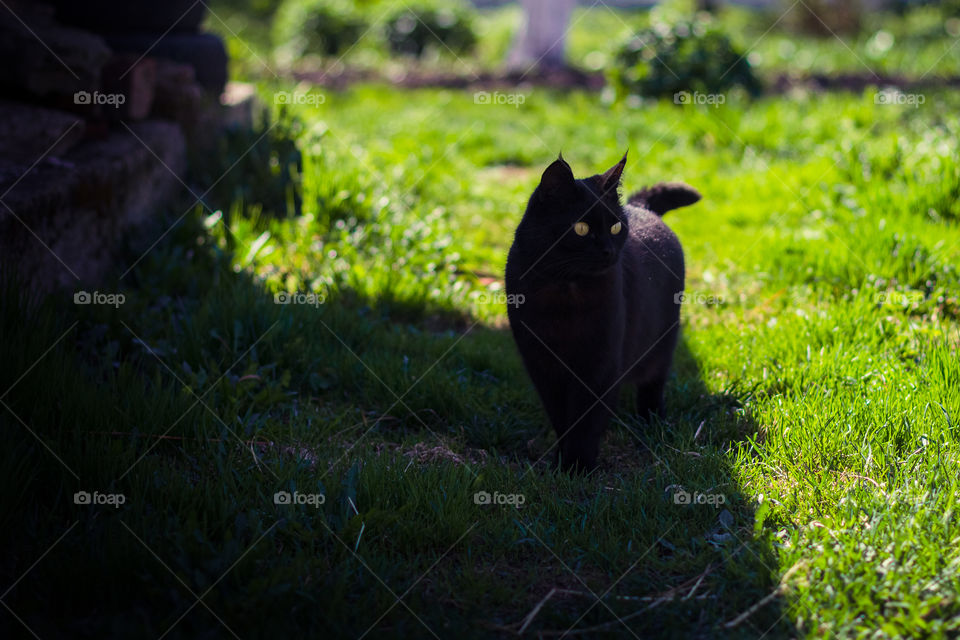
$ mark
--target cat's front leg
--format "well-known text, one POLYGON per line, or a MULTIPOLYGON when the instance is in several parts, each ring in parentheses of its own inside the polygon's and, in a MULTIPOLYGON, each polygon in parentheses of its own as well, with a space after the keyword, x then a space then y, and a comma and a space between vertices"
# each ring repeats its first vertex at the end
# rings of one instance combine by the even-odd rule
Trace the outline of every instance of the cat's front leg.
POLYGON ((559 441, 558 452, 558 466, 564 471, 578 473, 587 473, 596 469, 600 445, 615 406, 618 395, 616 385, 610 387, 604 392, 605 385, 597 385, 601 390, 593 392, 577 379, 568 388, 566 395, 566 410, 564 418, 555 425, 559 441))
POLYGON ((665 417, 665 379, 637 385, 636 405, 638 418, 643 421, 649 423, 655 416, 661 418, 665 417))

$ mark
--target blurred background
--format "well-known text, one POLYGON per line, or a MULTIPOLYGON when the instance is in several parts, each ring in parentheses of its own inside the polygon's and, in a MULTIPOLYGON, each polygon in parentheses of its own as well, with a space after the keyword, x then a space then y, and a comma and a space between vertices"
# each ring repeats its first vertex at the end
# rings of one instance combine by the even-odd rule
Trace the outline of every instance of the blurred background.
MULTIPOLYGON (((225 38, 240 68, 255 73, 257 58, 281 71, 379 71, 384 77, 397 79, 431 72, 464 75, 502 70, 506 64, 527 71, 530 65, 547 67, 564 64, 584 72, 620 76, 639 64, 638 44, 648 32, 661 38, 645 59, 660 58, 661 64, 704 76, 700 81, 722 85, 723 69, 710 74, 730 52, 746 55, 751 69, 770 87, 787 78, 801 78, 817 74, 840 74, 875 79, 871 72, 913 79, 930 76, 950 77, 957 66, 957 52, 949 48, 958 36, 958 8, 954 2, 879 0, 781 2, 756 0, 740 2, 685 1, 545 2, 501 2, 497 1, 402 3, 358 0, 354 2, 211 3, 211 9, 223 21, 208 17, 207 27, 225 38)), ((648 96, 658 94, 652 79, 646 85, 626 87, 648 96)))

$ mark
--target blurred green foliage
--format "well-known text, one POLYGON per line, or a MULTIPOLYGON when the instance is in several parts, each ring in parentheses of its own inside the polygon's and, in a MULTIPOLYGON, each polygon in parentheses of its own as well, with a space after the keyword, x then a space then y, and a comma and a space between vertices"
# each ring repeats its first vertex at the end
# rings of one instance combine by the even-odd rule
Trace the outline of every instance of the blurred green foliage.
POLYGON ((437 46, 447 49, 457 55, 466 53, 476 45, 476 37, 471 25, 469 14, 462 9, 440 8, 441 9, 428 8, 417 11, 408 7, 393 15, 386 25, 386 37, 391 51, 398 54, 422 56, 429 46, 437 46))
MULTIPOLYGON (((859 31, 826 38, 798 31, 788 24, 791 15, 809 11, 798 3, 784 15, 784 6, 765 11, 726 4, 712 14, 700 14, 690 2, 659 3, 655 9, 613 9, 602 6, 577 8, 570 22, 567 59, 571 65, 593 71, 610 69, 631 40, 640 32, 659 24, 704 23, 727 38, 735 51, 748 54, 748 63, 755 76, 766 82, 783 75, 832 74, 884 74, 931 79, 956 75, 960 66, 960 47, 953 46, 960 35, 960 14, 953 0, 936 5, 911 2, 909 8, 892 4, 862 14, 859 31)), ((285 0, 276 11, 259 0, 213 0, 205 27, 226 39, 234 72, 243 77, 271 78, 290 70, 309 72, 335 60, 350 68, 380 73, 413 65, 439 73, 469 75, 502 67, 523 17, 519 5, 474 9, 465 4, 422 0, 395 6, 383 0, 337 0, 323 5, 365 25, 365 30, 346 39, 337 34, 339 52, 334 59, 309 45, 310 38, 301 32, 308 22, 305 11, 316 0, 285 0), (420 50, 415 33, 431 35, 416 22, 409 41, 393 50, 389 39, 390 23, 409 8, 426 21, 427 16, 443 10, 466 16, 477 43, 467 53, 459 51, 458 39, 449 40, 446 46, 434 39, 421 56, 396 54, 396 50, 420 50)), ((441 26, 429 26, 437 35, 441 26)))
POLYGON ((360 39, 368 28, 368 20, 352 1, 346 0, 288 0, 279 7, 273 26, 273 39, 276 46, 284 48, 294 55, 302 55, 308 53, 329 56, 337 55, 346 51, 360 39))
POLYGON ((448 51, 457 55, 467 53, 478 41, 473 29, 470 3, 423 0, 396 5, 380 0, 285 0, 277 12, 272 31, 273 45, 290 57, 313 55, 324 57, 342 55, 363 40, 375 49, 388 50, 392 53, 419 57, 432 47, 441 53, 448 51))
POLYGON ((691 92, 718 93, 735 86, 742 87, 752 94, 758 93, 761 85, 746 57, 716 25, 708 14, 701 13, 691 20, 680 20, 672 23, 656 22, 650 27, 639 32, 621 47, 609 68, 609 78, 620 96, 635 94, 646 96, 671 96, 679 92, 691 92))

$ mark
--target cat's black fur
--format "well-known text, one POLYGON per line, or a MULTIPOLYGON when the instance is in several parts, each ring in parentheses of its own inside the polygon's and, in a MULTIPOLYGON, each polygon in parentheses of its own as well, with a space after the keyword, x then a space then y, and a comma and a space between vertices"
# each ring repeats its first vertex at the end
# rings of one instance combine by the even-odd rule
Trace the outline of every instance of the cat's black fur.
POLYGON ((637 411, 644 420, 664 412, 664 387, 679 333, 680 295, 684 285, 683 251, 676 236, 659 217, 670 209, 695 203, 701 195, 684 184, 660 184, 637 192, 622 206, 618 187, 627 156, 604 174, 577 180, 562 155, 546 169, 517 229, 506 265, 506 293, 516 304, 508 305, 508 316, 517 347, 559 439, 559 461, 563 469, 588 471, 595 468, 602 435, 616 407, 621 382, 636 385, 637 411), (573 230, 576 222, 587 222, 590 232, 582 237, 573 230), (620 233, 611 234, 611 226, 621 222, 620 233))

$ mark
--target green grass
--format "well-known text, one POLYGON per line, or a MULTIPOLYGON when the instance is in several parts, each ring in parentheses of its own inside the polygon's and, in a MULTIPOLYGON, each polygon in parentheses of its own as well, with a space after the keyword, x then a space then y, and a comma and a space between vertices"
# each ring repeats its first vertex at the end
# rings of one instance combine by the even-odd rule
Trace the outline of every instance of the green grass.
MULTIPOLYGON (((260 173, 244 163, 123 279, 99 289, 127 295, 121 307, 72 305, 72 291, 40 299, 6 268, 0 307, 0 414, 3 480, 4 603, 39 636, 191 637, 236 634, 240 637, 430 637, 506 637, 554 590, 524 635, 597 627, 627 636, 748 637, 955 636, 960 630, 960 522, 958 518, 960 231, 957 95, 933 92, 919 109, 875 104, 871 94, 800 96, 698 109, 654 101, 634 110, 585 94, 532 90, 521 107, 477 105, 468 91, 401 91, 376 84, 325 94, 325 103, 273 113, 260 173), (586 479, 555 474, 548 464, 554 439, 515 352, 501 304, 492 304, 513 230, 543 167, 561 150, 580 176, 612 165, 629 148, 625 190, 661 179, 684 179, 705 194, 702 203, 667 216, 685 246, 690 297, 664 422, 642 428, 625 411, 603 445, 601 471, 586 479), (74 505, 79 490, 124 494, 122 507, 74 505), (322 507, 275 505, 278 490, 325 495, 322 507), (723 506, 676 504, 671 496, 679 489, 724 497, 723 506), (476 505, 477 491, 524 495, 523 506, 476 505), (280 291, 319 294, 322 305, 274 304, 280 291), (302 183, 302 215, 295 217, 289 181, 302 183), (292 136, 303 155, 299 169, 286 141, 292 136)), ((204 188, 257 138, 236 140, 193 176, 204 188)), ((1 614, 16 635, 27 633, 11 614, 1 614)), ((282 86, 262 85, 265 102, 282 86)), ((122 270, 142 254, 132 246, 122 270)))

